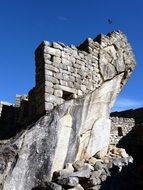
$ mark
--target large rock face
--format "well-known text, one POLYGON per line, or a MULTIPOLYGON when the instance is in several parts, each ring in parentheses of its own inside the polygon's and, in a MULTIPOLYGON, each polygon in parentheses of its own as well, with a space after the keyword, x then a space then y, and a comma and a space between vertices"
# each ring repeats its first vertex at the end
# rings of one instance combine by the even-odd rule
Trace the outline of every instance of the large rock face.
MULTIPOLYGON (((123 34, 117 32, 114 37, 114 32, 111 37, 107 35, 106 39, 100 37, 100 52, 98 61, 100 69, 100 74, 104 81, 100 87, 79 98, 66 101, 41 118, 35 123, 29 126, 24 132, 8 142, 3 148, 0 159, 3 164, 0 169, 1 173, 0 179, 1 181, 1 189, 6 190, 30 190, 43 181, 50 181, 54 171, 62 169, 66 163, 73 162, 82 159, 86 160, 94 155, 99 151, 104 151, 105 155, 109 144, 111 122, 109 118, 110 111, 118 94, 129 77, 134 67, 135 63, 131 48, 123 34), (6 155, 3 153, 5 150, 15 152, 6 159, 6 155), (118 35, 120 38, 116 38, 118 35)), ((78 48, 82 49, 82 46, 78 48)))

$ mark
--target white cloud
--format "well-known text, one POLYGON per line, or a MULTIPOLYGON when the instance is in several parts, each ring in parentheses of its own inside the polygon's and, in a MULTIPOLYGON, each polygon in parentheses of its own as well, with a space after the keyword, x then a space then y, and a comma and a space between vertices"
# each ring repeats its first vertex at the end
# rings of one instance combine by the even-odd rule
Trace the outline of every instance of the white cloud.
POLYGON ((138 100, 126 98, 118 98, 116 102, 115 103, 114 108, 113 106, 112 111, 120 111, 125 110, 138 108, 143 107, 143 100, 138 100))

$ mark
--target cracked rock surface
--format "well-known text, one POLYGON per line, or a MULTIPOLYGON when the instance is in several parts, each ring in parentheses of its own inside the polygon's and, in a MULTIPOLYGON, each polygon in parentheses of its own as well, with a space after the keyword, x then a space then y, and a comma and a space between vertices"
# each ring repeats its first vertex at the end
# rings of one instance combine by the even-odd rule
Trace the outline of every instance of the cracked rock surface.
MULTIPOLYGON (((43 181, 49 181, 52 179, 52 175, 54 171, 60 170, 64 167, 66 163, 72 163, 78 160, 86 160, 95 155, 98 151, 102 151, 102 155, 106 155, 109 143, 111 122, 109 118, 110 111, 119 93, 124 85, 127 81, 135 65, 134 57, 130 46, 127 42, 126 36, 119 32, 114 32, 102 37, 98 43, 100 52, 99 59, 100 73, 104 82, 95 90, 81 97, 66 101, 42 117, 35 123, 27 127, 27 129, 8 141, 7 144, 2 146, 3 147, 0 159, 0 181, 2 190, 30 190, 35 187, 43 181), (5 147, 8 147, 8 153, 11 156, 4 157, 5 147)), ((76 174, 68 181, 64 181, 63 183, 77 184, 78 180, 76 174)), ((57 190, 62 188, 55 185, 57 190)), ((78 48, 82 51, 82 45, 78 48)), ((78 189, 82 189, 82 187, 78 187, 78 189)))

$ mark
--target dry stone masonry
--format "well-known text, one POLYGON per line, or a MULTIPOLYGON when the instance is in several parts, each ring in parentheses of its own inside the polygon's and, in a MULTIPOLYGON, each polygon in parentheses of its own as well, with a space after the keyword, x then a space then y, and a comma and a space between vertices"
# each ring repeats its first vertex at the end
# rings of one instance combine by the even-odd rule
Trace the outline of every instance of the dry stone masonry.
POLYGON ((110 141, 110 145, 111 144, 117 145, 121 139, 127 135, 131 130, 132 132, 132 130, 135 125, 135 120, 134 118, 130 118, 116 117, 111 117, 111 124, 112 122, 111 127, 110 141))
POLYGON ((111 125, 110 144, 118 145, 116 146, 120 147, 125 148, 128 153, 133 156, 134 160, 135 160, 137 165, 142 165, 142 163, 143 157, 141 153, 143 150, 143 108, 140 108, 136 109, 132 109, 119 112, 115 112, 111 113, 111 125))
MULTIPOLYGON (((14 153, 6 159, 2 156, 2 161, 4 168, 1 173, 0 184, 3 190, 30 190, 43 181, 51 181, 54 172, 63 169, 67 163, 73 163, 79 160, 88 160, 94 156, 98 152, 104 156, 106 155, 109 147, 111 126, 110 111, 118 95, 130 76, 135 66, 135 61, 133 53, 125 35, 119 31, 115 31, 105 35, 100 35, 93 39, 89 38, 77 47, 73 46, 66 46, 61 43, 50 43, 45 41, 35 50, 36 70, 36 85, 28 92, 28 97, 24 96, 17 97, 17 104, 13 106, 13 110, 7 111, 8 114, 13 112, 13 116, 8 118, 14 119, 17 129, 23 126, 25 131, 17 134, 15 138, 11 138, 3 148, 9 152, 9 148, 14 153)), ((11 128, 12 122, 9 122, 11 128)), ((4 130, 6 129, 4 125, 4 130)))
POLYGON ((100 87, 104 82, 110 80, 119 74, 125 71, 124 77, 128 77, 129 73, 130 73, 134 66, 134 59, 131 48, 127 41, 126 37, 120 32, 114 32, 107 35, 100 35, 94 39, 89 38, 85 41, 78 47, 71 45, 70 47, 63 44, 54 42, 52 43, 45 41, 38 47, 35 53, 36 57, 36 86, 34 92, 36 95, 36 103, 37 105, 35 109, 37 114, 41 114, 46 110, 48 111, 52 109, 56 106, 63 103, 65 100, 79 97, 89 93, 100 87))
POLYGON ((62 43, 43 41, 35 51, 36 71, 36 83, 35 87, 31 89, 27 95, 16 95, 16 103, 13 108, 16 124, 23 125, 29 123, 43 115, 48 111, 51 111, 55 106, 62 104, 66 100, 68 100, 83 97, 101 87, 107 81, 111 80, 120 75, 122 75, 122 80, 120 84, 121 88, 127 81, 135 65, 134 56, 131 47, 128 42, 126 36, 122 32, 118 31, 114 31, 106 35, 98 35, 95 39, 87 38, 82 44, 77 47, 73 45, 67 46, 62 43))

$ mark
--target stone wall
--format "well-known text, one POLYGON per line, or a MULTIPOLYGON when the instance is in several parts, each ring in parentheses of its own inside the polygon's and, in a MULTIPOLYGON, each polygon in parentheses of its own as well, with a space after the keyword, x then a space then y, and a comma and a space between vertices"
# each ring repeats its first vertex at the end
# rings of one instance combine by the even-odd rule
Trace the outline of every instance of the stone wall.
POLYGON ((95 47, 94 56, 84 51, 80 51, 74 46, 69 47, 62 44, 56 43, 54 42, 50 44, 49 42, 43 42, 36 51, 36 84, 37 100, 38 112, 45 110, 49 110, 53 109, 53 107, 62 103, 66 100, 79 97, 92 91, 101 86, 103 80, 99 70, 98 63, 99 45, 97 42, 93 42, 95 47))
MULTIPOLYGON (((100 87, 104 82, 111 79, 120 73, 124 72, 126 69, 126 73, 123 78, 127 78, 134 66, 134 59, 130 45, 128 43, 126 38, 123 33, 119 32, 113 32, 106 35, 100 35, 94 39, 89 38, 82 43, 79 47, 72 46, 65 46, 64 44, 55 42, 51 43, 45 41, 39 46, 35 52, 36 60, 36 85, 35 89, 36 97, 36 106, 37 114, 43 113, 52 109, 56 106, 63 103, 65 100, 79 97, 89 93, 100 87)), ((126 80, 123 82, 126 83, 126 80)))
POLYGON ((28 100, 22 100, 19 108, 15 107, 17 111, 17 129, 23 128, 20 125, 28 121, 31 125, 27 124, 23 127, 24 132, 16 132, 17 136, 11 139, 12 146, 15 150, 13 156, 8 158, 4 167, 7 173, 5 178, 0 179, 4 190, 30 190, 38 185, 40 181, 47 181, 51 180, 53 172, 60 170, 64 167, 66 163, 72 163, 78 160, 87 160, 94 156, 98 151, 106 156, 109 145, 111 124, 110 115, 110 111, 118 95, 129 78, 135 66, 135 60, 132 50, 123 33, 119 32, 113 32, 105 36, 101 35, 94 39, 88 39, 77 48, 66 46, 60 43, 53 43, 43 42, 35 52, 36 58, 36 84, 34 88, 30 90, 28 100))
POLYGON ((2 101, 0 101, 0 117, 1 117, 3 106, 11 106, 12 104, 8 102, 2 101))
POLYGON ((142 151, 143 153, 143 108, 139 108, 134 110, 132 109, 119 112, 115 112, 111 113, 111 130, 110 143, 112 144, 116 144, 120 147, 125 148, 128 153, 133 156, 133 157, 136 161, 137 164, 142 164, 143 157, 141 153, 142 151))
POLYGON ((114 145, 118 144, 120 140, 124 137, 132 130, 135 125, 135 120, 134 118, 130 118, 116 117, 111 117, 111 129, 110 140, 110 144, 114 144, 114 145))
POLYGON ((21 103, 23 100, 28 101, 28 96, 26 95, 22 95, 16 94, 16 100, 15 107, 20 107, 21 105, 21 103))
POLYGON ((138 124, 143 123, 143 107, 140 108, 135 109, 131 109, 118 112, 113 112, 111 113, 111 117, 119 117, 130 118, 134 118, 135 119, 135 123, 138 124))
MULTIPOLYGON (((13 112, 16 113, 15 118, 16 124, 23 125, 28 122, 32 122, 37 119, 41 116, 50 111, 58 105, 62 104, 66 100, 74 99, 86 96, 88 94, 100 88, 104 83, 113 79, 117 76, 121 76, 122 80, 120 84, 119 89, 126 83, 135 66, 135 61, 131 46, 128 42, 126 36, 122 32, 118 31, 114 31, 106 35, 100 35, 93 39, 89 38, 85 40, 82 44, 77 47, 73 46, 67 46, 62 43, 50 42, 46 41, 42 42, 36 50, 35 53, 36 70, 36 74, 35 87, 29 91, 28 96, 24 95, 16 95, 16 103, 13 108, 17 110, 13 112)), ((113 101, 111 107, 114 103, 113 101)))

